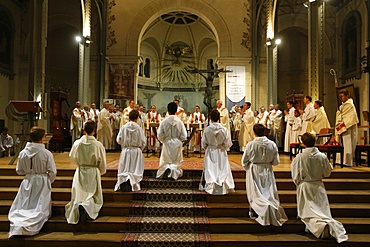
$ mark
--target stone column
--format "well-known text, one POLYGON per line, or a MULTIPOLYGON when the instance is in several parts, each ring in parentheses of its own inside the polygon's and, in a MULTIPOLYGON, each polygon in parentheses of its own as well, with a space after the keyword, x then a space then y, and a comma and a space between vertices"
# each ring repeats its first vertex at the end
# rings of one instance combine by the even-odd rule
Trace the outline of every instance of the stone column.
MULTIPOLYGON (((267 69, 268 73, 267 92, 267 102, 266 106, 277 103, 277 63, 278 49, 276 41, 275 32, 275 21, 276 15, 275 17, 276 10, 277 0, 276 0, 266 2, 267 20, 267 31, 266 36, 267 40, 266 45, 267 43, 267 69)), ((259 103, 264 103, 263 101, 259 103)))
POLYGON ((91 92, 89 84, 90 76, 90 46, 91 24, 91 0, 81 0, 82 18, 83 27, 81 40, 79 44, 79 76, 78 95, 78 99, 82 105, 89 104, 91 103, 91 92))
POLYGON ((317 0, 317 1, 309 3, 308 14, 308 58, 309 64, 308 77, 308 90, 307 94, 311 96, 314 99, 318 99, 322 98, 323 89, 324 83, 324 71, 325 66, 324 59, 324 31, 325 3, 321 0, 317 0))

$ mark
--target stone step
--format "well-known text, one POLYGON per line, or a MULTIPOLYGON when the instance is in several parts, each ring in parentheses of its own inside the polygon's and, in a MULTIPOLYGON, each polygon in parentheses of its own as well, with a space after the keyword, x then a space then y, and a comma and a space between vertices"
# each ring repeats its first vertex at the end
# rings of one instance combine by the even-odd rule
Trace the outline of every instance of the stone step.
MULTIPOLYGON (((336 202, 340 203, 348 202, 352 202, 365 203, 370 202, 370 190, 329 190, 327 192, 330 203, 336 202)), ((247 202, 246 190, 236 190, 236 192, 225 195, 207 195, 207 202, 247 202)), ((280 202, 287 203, 296 202, 296 190, 281 190, 278 191, 280 202)))
MULTIPOLYGON (((141 183, 141 188, 148 188, 159 187, 166 188, 198 188, 199 184, 200 178, 182 178, 176 181, 145 177, 141 183)), ((370 179, 358 178, 351 179, 339 178, 329 178, 323 180, 327 190, 370 190, 370 179)), ((0 176, 0 187, 18 187, 23 179, 23 176, 0 176)), ((73 177, 65 176, 58 176, 52 185, 54 188, 71 188, 73 177)), ((277 178, 276 181, 278 190, 294 190, 296 187, 291 178, 277 178)), ((116 177, 110 177, 102 176, 102 187, 106 189, 113 189, 117 181, 116 177)), ((235 186, 236 190, 245 190, 245 178, 234 178, 235 186)))
MULTIPOLYGON (((249 218, 237 217, 208 218, 210 219, 192 217, 124 217, 114 216, 100 216, 95 220, 89 220, 84 224, 71 225, 67 223, 65 217, 61 216, 53 216, 44 225, 42 232, 110 232, 112 233, 127 232, 188 232, 186 233, 208 230, 211 234, 229 233, 269 233, 284 234, 295 233, 297 234, 304 233, 304 224, 299 220, 295 218, 291 218, 280 227, 268 226, 261 226, 256 221, 249 218)), ((364 234, 369 233, 370 222, 370 218, 334 218, 342 222, 348 234, 364 234)), ((7 215, 0 215, 0 231, 9 231, 9 223, 7 215)))
MULTIPOLYGON (((331 172, 330 178, 361 178, 368 179, 370 176, 370 170, 365 171, 354 167, 352 168, 346 168, 342 169, 340 168, 336 168, 331 172)), ((15 166, 13 165, 8 167, 0 167, 0 172, 1 176, 19 176, 15 171, 15 166)), ((76 169, 59 168, 57 172, 57 176, 64 176, 73 177, 75 170, 76 169)), ((190 177, 199 178, 201 177, 202 171, 200 170, 184 170, 184 174, 183 177, 186 178, 190 177)), ((283 171, 279 170, 274 172, 276 178, 291 178, 291 171, 283 171)), ((232 172, 234 178, 245 178, 245 171, 241 170, 233 170, 232 172)), ((107 173, 102 176, 104 177, 117 177, 117 170, 107 170, 107 173)), ((155 178, 156 170, 144 170, 144 176, 151 177, 155 178)))
POLYGON ((49 232, 41 233, 31 237, 16 237, 12 239, 8 239, 8 232, 0 232, 0 246, 13 247, 51 247, 49 246, 58 247, 67 247, 95 246, 114 247, 122 247, 121 238, 122 240, 123 233, 115 233, 93 232, 49 232))
MULTIPOLYGON (((103 197, 105 202, 120 202, 134 200, 146 200, 167 201, 171 200, 192 201, 192 200, 199 201, 203 200, 205 196, 208 202, 247 202, 246 191, 244 190, 236 190, 235 193, 231 193, 227 195, 207 195, 199 190, 183 189, 144 189, 138 192, 140 193, 126 192, 116 192, 111 189, 103 189, 103 197)), ((370 202, 370 190, 328 190, 327 192, 330 203, 339 202, 345 203, 346 202, 350 202, 365 203, 370 202)), ((61 201, 69 201, 71 194, 71 188, 52 188, 52 200, 61 201)), ((280 201, 284 203, 296 202, 296 190, 280 190, 279 195, 280 201)), ((18 187, 0 187, 1 198, 5 200, 13 200, 18 192, 18 187)))
MULTIPOLYGON (((114 247, 122 247, 121 240, 123 236, 123 233, 81 232, 55 232, 41 233, 33 237, 8 239, 7 236, 8 232, 0 232, 0 246, 13 247, 27 246, 28 247, 67 247, 95 246, 114 247)), ((325 247, 339 246, 335 240, 321 240, 317 239, 310 234, 287 234, 265 233, 260 233, 258 234, 211 234, 211 245, 217 247, 253 246, 259 246, 263 247, 270 246, 278 247, 293 246, 308 247, 310 246, 325 247)), ((344 246, 351 246, 355 247, 368 246, 370 239, 370 234, 349 234, 349 241, 341 245, 344 246)), ((186 245, 190 247, 194 245, 186 245)))
MULTIPOLYGON (((185 216, 194 214, 194 202, 180 202, 183 204, 172 202, 141 202, 139 201, 133 204, 129 201, 121 202, 107 202, 105 201, 102 208, 99 213, 100 216, 110 216, 114 217, 123 216, 127 216, 131 213, 137 216, 142 209, 145 216, 153 216, 160 211, 164 203, 167 203, 167 209, 162 210, 171 216, 185 216), (172 210, 172 214, 168 213, 172 210)), ((249 205, 247 202, 239 203, 232 203, 228 202, 222 203, 219 202, 207 203, 205 208, 203 207, 201 202, 197 202, 198 205, 195 214, 200 216, 206 210, 209 216, 214 218, 221 217, 248 217, 249 205)), ((346 217, 363 218, 370 218, 370 202, 368 203, 330 203, 331 213, 334 218, 346 217)), ((52 216, 64 216, 65 210, 64 208, 68 201, 52 201, 52 216)), ((297 217, 297 208, 296 203, 283 203, 281 204, 289 218, 293 218, 297 217)), ((7 215, 13 200, 0 200, 0 215, 7 215)))
MULTIPOLYGON (((210 232, 219 234, 222 233, 277 233, 281 234, 288 233, 304 233, 305 227, 304 223, 300 220, 296 218, 291 218, 280 227, 270 226, 263 226, 259 225, 256 221, 249 218, 236 217, 224 218, 226 217, 218 218, 209 218, 210 226, 210 232)), ((369 233, 370 222, 370 218, 334 218, 343 224, 345 228, 347 233, 358 234, 364 234, 369 233)))
MULTIPOLYGON (((317 239, 311 234, 304 233, 300 234, 285 234, 267 233, 243 234, 237 233, 239 234, 211 234, 212 242, 212 247, 224 247, 247 246, 251 246, 264 247, 268 246, 281 247, 291 246, 308 247, 312 246, 323 247, 330 247, 339 246, 335 239, 325 240, 317 239)), ((368 246, 370 241, 370 234, 348 234, 349 240, 341 245, 345 246, 358 247, 364 246, 368 246)))
MULTIPOLYGON (((214 218, 221 217, 249 217, 249 203, 233 203, 229 202, 225 203, 213 202, 215 203, 207 203, 208 212, 209 216, 214 218)), ((345 217, 370 218, 370 202, 366 203, 330 203, 331 212, 333 217, 345 217)), ((296 203, 281 203, 281 205, 284 209, 286 213, 289 218, 297 218, 297 207, 296 203)))

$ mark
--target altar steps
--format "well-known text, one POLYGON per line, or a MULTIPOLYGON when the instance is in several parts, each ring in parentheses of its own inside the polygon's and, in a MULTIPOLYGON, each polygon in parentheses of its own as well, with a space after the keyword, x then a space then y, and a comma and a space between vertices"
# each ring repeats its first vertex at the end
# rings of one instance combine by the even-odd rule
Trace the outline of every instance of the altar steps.
MULTIPOLYGON (((328 178, 323 180, 326 188, 328 190, 370 190, 370 178, 353 178, 349 179, 341 178, 328 178), (349 182, 352 186, 347 186, 349 182)), ((23 179, 23 176, 0 176, 0 187, 18 187, 23 179)), ((73 175, 67 176, 58 176, 52 185, 53 188, 71 188, 73 179, 73 175)), ((291 178, 276 178, 277 185, 279 190, 295 190, 296 187, 291 178)), ((102 183, 102 187, 107 189, 111 188, 113 189, 117 181, 116 176, 103 176, 101 179, 102 183)), ((236 190, 245 190, 245 178, 237 178, 239 177, 235 178, 234 177, 235 187, 236 190)))
MULTIPOLYGON (((145 178, 142 183, 143 190, 139 193, 125 192, 114 192, 113 188, 116 182, 116 171, 110 171, 102 177, 104 204, 97 220, 77 225, 68 225, 64 217, 64 207, 70 199, 71 185, 74 173, 74 169, 64 169, 58 170, 58 175, 52 190, 52 217, 37 236, 25 238, 7 239, 7 233, 9 226, 7 215, 23 177, 16 175, 14 168, 6 168, 0 170, 0 246, 31 246, 88 246, 94 244, 105 246, 122 246, 122 239, 127 236, 128 230, 132 229, 132 223, 134 219, 129 215, 133 213, 132 201, 142 198, 153 198, 155 202, 148 206, 150 211, 154 209, 160 212, 160 206, 155 205, 156 198, 160 201, 170 197, 176 201, 182 201, 202 199, 206 200, 206 207, 201 207, 197 210, 208 215, 208 229, 211 239, 210 246, 264 246, 268 245, 275 246, 338 246, 334 240, 318 240, 310 234, 304 233, 304 224, 296 219, 297 213, 296 203, 295 186, 290 177, 290 172, 284 171, 275 172, 281 204, 290 220, 281 227, 262 227, 253 220, 249 219, 248 214, 249 207, 245 190, 245 171, 233 171, 236 187, 236 192, 228 195, 220 196, 206 195, 197 191, 201 171, 185 171, 183 178, 175 183, 154 179, 155 171, 151 170, 145 172, 145 178), (155 184, 161 187, 156 189, 145 189, 155 184), (166 188, 173 188, 170 193, 166 188)), ((370 172, 353 170, 352 172, 335 169, 330 177, 324 180, 328 194, 333 217, 343 223, 349 235, 349 241, 341 245, 350 246, 367 246, 370 241, 370 181, 370 172)), ((140 239, 142 246, 148 245, 155 246, 176 246, 176 241, 170 242, 161 242, 162 235, 149 228, 152 232, 144 232, 134 238, 140 239)), ((167 205, 166 209, 171 216, 160 220, 159 227, 164 230, 171 227, 171 218, 175 218, 186 210, 186 206, 167 205)), ((169 239, 177 239, 174 233, 165 233, 169 239)), ((181 246, 197 246, 192 242, 183 242, 181 246)), ((135 228, 143 227, 143 221, 137 221, 135 228)))

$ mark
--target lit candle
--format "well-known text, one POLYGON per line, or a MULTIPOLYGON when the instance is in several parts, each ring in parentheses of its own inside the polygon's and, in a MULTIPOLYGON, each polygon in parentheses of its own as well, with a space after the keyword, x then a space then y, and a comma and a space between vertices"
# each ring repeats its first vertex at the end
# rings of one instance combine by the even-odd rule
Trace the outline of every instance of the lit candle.
POLYGON ((190 125, 188 121, 187 124, 187 130, 190 130, 190 125))
POLYGON ((199 130, 202 130, 202 124, 203 123, 199 122, 199 130))
POLYGON ((149 131, 149 118, 147 121, 147 128, 149 131))

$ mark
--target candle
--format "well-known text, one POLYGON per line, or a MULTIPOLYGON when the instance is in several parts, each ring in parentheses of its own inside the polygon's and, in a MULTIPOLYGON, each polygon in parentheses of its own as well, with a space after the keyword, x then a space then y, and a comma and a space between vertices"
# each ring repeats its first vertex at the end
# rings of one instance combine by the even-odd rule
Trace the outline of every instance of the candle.
POLYGON ((149 131, 149 118, 147 121, 147 128, 149 131))
POLYGON ((187 130, 190 130, 190 125, 188 121, 187 124, 187 130))
POLYGON ((199 130, 202 130, 202 124, 203 123, 199 122, 199 130))

